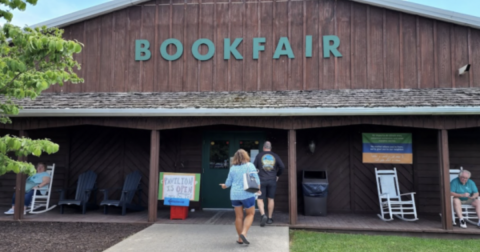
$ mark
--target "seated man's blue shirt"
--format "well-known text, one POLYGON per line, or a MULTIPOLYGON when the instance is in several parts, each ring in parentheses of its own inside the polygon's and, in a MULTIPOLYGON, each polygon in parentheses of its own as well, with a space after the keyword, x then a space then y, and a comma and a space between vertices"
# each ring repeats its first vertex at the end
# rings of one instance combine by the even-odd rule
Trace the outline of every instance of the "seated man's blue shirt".
POLYGON ((252 173, 256 180, 259 185, 260 181, 255 166, 249 162, 241 165, 235 165, 230 168, 228 176, 225 185, 229 188, 231 185, 230 198, 232 200, 244 200, 255 196, 255 194, 244 190, 243 179, 243 174, 247 173, 252 173))
MULTIPOLYGON (((454 179, 450 182, 451 192, 459 194, 469 193, 471 197, 471 195, 478 192, 478 190, 476 184, 470 179, 463 185, 458 177, 454 179)), ((468 200, 468 197, 460 197, 460 200, 463 201, 468 200)))
MULTIPOLYGON (((30 191, 34 187, 42 183, 44 177, 50 177, 49 173, 45 172, 41 172, 27 178, 26 182, 25 191, 26 193, 30 191)), ((46 192, 45 190, 40 190, 41 194, 45 196, 46 192)), ((48 184, 44 186, 40 189, 48 189, 48 184)))

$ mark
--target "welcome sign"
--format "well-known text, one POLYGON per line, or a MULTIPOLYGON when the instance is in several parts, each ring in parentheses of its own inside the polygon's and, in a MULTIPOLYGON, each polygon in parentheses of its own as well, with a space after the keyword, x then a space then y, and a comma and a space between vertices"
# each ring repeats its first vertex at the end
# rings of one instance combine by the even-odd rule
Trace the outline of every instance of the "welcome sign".
POLYGON ((159 191, 158 198, 159 200, 170 199, 187 199, 190 201, 199 201, 200 183, 200 174, 180 173, 165 173, 161 172, 159 182, 159 191))
POLYGON ((412 133, 362 133, 363 155, 363 163, 379 163, 402 164, 413 164, 412 143, 412 133))

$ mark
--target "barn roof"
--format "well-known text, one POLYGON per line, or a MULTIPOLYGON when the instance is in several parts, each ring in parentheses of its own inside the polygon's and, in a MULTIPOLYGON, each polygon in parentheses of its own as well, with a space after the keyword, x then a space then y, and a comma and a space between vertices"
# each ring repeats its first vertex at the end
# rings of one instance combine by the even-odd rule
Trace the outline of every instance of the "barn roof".
MULTIPOLYGON (((480 29, 480 18, 455 12, 418 4, 405 1, 395 0, 350 0, 352 1, 365 4, 393 10, 443 21, 469 27, 480 29)), ((62 27, 109 13, 129 7, 147 2, 152 0, 115 0, 110 2, 105 3, 49 20, 33 25, 33 27, 41 26, 45 25, 49 27, 62 27)))

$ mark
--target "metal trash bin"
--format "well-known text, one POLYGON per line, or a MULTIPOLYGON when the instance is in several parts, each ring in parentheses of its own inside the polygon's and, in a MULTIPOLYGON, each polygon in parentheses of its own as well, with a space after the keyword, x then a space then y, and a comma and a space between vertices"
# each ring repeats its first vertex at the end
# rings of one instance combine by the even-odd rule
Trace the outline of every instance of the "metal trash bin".
POLYGON ((328 185, 329 185, 326 171, 303 171, 302 180, 302 185, 304 201, 304 210, 305 216, 325 216, 327 213, 327 203, 328 185))

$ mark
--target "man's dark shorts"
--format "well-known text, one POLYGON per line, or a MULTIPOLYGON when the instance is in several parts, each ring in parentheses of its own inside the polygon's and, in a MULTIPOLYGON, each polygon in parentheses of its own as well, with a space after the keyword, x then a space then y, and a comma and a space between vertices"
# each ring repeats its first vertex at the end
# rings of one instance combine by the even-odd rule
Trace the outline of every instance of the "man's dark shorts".
POLYGON ((261 193, 263 193, 259 196, 257 197, 260 199, 265 199, 265 197, 269 198, 274 199, 276 190, 276 180, 270 180, 266 181, 262 181, 261 184, 261 193))

